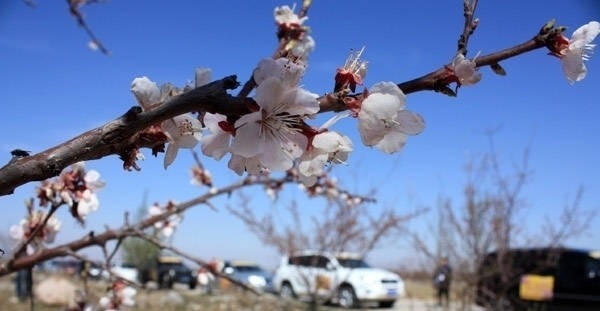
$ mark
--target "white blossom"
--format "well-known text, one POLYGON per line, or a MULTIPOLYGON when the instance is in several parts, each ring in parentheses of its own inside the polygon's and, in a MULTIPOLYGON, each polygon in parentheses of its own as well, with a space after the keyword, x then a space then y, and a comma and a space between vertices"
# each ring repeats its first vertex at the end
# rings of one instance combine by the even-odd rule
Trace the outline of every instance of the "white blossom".
POLYGON ((424 121, 421 116, 417 114, 404 109, 406 97, 397 85, 391 82, 381 82, 374 85, 369 91, 369 95, 363 102, 358 117, 359 125, 359 129, 363 143, 368 146, 373 146, 381 150, 386 153, 393 153, 401 150, 406 142, 408 135, 415 135, 423 131, 424 127, 424 121))
POLYGON ((300 19, 293 9, 286 5, 279 7, 274 8, 274 15, 275 21, 279 24, 294 24, 301 25, 308 19, 307 15, 301 18, 300 19))
POLYGON ((146 111, 151 110, 160 105, 161 101, 161 93, 156 83, 151 80, 145 76, 136 78, 132 81, 131 90, 136 98, 140 106, 146 111))
POLYGON ((353 149, 352 143, 349 137, 340 134, 332 131, 325 131, 314 136, 312 143, 312 147, 300 157, 298 165, 298 170, 300 178, 305 185, 310 186, 316 182, 318 177, 324 173, 324 166, 328 163, 335 163, 333 164, 345 163, 349 154, 353 149))
MULTIPOLYGON (((29 238, 32 233, 42 224, 47 215, 45 212, 37 211, 29 214, 27 218, 21 220, 18 225, 14 225, 9 228, 9 233, 12 238, 17 241, 24 241, 29 238)), ((45 244, 54 242, 56 235, 61 227, 61 221, 53 215, 48 218, 48 220, 44 227, 38 231, 37 235, 32 239, 31 243, 27 245, 26 253, 31 254, 41 247, 45 244)))
POLYGON ((271 58, 266 58, 261 60, 254 71, 253 78, 257 85, 259 85, 269 77, 277 77, 286 85, 290 87, 294 87, 298 85, 306 69, 304 64, 294 62, 286 58, 279 58, 275 60, 271 58))
MULTIPOLYGON (((100 173, 95 170, 91 170, 86 172, 84 179, 87 189, 86 189, 78 195, 77 215, 83 220, 89 213, 96 211, 99 207, 99 200, 96 192, 103 188, 105 184, 100 178, 100 173)), ((72 203, 68 205, 72 206, 72 203)))
POLYGON ((312 36, 306 34, 299 40, 295 40, 290 43, 292 45, 290 51, 294 56, 298 58, 302 61, 306 61, 310 53, 313 52, 316 46, 316 43, 312 36))
MULTIPOLYGON (((202 124, 189 112, 161 122, 161 127, 169 140, 164 160, 164 164, 165 170, 174 161, 180 148, 192 149, 196 146, 202 136, 202 124)), ((175 93, 175 88, 168 84, 164 84, 160 90, 156 84, 146 77, 142 77, 133 79, 131 90, 134 94, 140 105, 146 112, 155 109, 175 93)), ((196 86, 200 86, 210 80, 210 69, 196 69, 196 86)))
POLYGON ((559 57, 561 58, 563 71, 567 79, 571 84, 583 80, 588 72, 584 62, 590 59, 595 44, 590 44, 600 32, 600 23, 596 21, 591 21, 574 31, 567 47, 559 52, 559 57))
POLYGON ((99 201, 97 196, 95 192, 94 192, 89 189, 87 189, 82 192, 78 202, 77 209, 77 214, 79 218, 84 219, 90 213, 96 211, 99 207, 99 201))
POLYGON ((480 81, 482 77, 481 73, 477 70, 475 62, 466 58, 462 53, 458 53, 453 60, 451 66, 454 73, 458 81, 459 85, 472 85, 480 81))
POLYGON ((162 127, 170 142, 167 148, 164 160, 164 164, 165 170, 175 159, 179 148, 193 149, 201 139, 202 135, 202 126, 201 122, 189 113, 186 113, 164 121, 162 127))
MULTIPOLYGON (((177 226, 181 223, 182 219, 181 215, 177 213, 170 215, 165 219, 154 223, 154 226, 162 236, 169 238, 174 232, 177 226)), ((156 203, 149 207, 148 212, 148 217, 152 217, 160 215, 170 211, 177 203, 170 200, 165 208, 156 203)))
POLYGON ((197 68, 195 71, 195 87, 198 87, 203 86, 207 84, 211 81, 212 77, 212 70, 209 68, 197 68))
POLYGON ((315 114, 319 109, 317 95, 296 87, 291 88, 284 84, 279 78, 269 77, 257 87, 255 99, 260 107, 259 111, 244 115, 235 122, 236 132, 232 144, 232 153, 245 158, 256 158, 261 165, 271 170, 289 170, 293 165, 293 161, 303 153, 307 145, 307 138, 297 127, 305 116, 315 114))
POLYGON ((230 145, 231 133, 224 130, 219 124, 221 122, 226 122, 226 115, 206 113, 203 120, 206 127, 211 133, 204 135, 201 139, 201 149, 204 155, 209 156, 217 160, 219 160, 230 151, 230 145))
POLYGON ((236 154, 232 154, 230 161, 228 163, 228 167, 232 170, 237 174, 241 176, 246 172, 251 175, 266 175, 271 171, 263 165, 257 156, 249 157, 244 157, 236 154))

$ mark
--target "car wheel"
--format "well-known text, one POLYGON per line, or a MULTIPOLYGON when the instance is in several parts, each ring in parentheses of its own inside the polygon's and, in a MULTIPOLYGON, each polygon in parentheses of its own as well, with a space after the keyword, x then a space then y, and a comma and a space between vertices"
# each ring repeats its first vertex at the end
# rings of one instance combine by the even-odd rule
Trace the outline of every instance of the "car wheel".
POLYGON ((392 308, 394 305, 395 301, 380 301, 378 304, 379 307, 382 308, 392 308))
POLYGON ((341 307, 346 308, 356 308, 358 305, 358 300, 354 291, 352 287, 347 285, 340 288, 338 294, 338 302, 341 307))
POLYGON ((283 298, 287 299, 291 299, 295 298, 295 295, 294 291, 292 287, 288 282, 284 282, 281 286, 280 292, 280 296, 283 298))

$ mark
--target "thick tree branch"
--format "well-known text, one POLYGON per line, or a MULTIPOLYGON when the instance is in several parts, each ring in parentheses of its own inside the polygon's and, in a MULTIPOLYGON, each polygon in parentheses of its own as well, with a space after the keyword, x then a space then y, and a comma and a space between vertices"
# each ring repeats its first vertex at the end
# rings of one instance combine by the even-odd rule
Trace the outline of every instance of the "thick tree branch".
MULTIPOLYGON (((65 143, 34 155, 13 161, 0 169, 0 195, 11 194, 14 189, 28 182, 44 180, 57 175, 65 168, 74 163, 81 161, 99 159, 106 156, 119 154, 133 147, 154 147, 143 143, 136 134, 148 126, 187 112, 203 111, 224 114, 235 119, 244 114, 249 113, 248 104, 255 102, 250 98, 230 96, 226 91, 237 87, 238 83, 235 76, 230 76, 223 79, 189 91, 173 98, 156 109, 148 112, 141 112, 133 108, 121 117, 102 126, 82 134, 65 143)), ((478 67, 488 66, 513 57, 544 47, 548 37, 539 33, 536 37, 516 46, 477 58, 475 61, 478 67)), ((447 74, 446 67, 441 68, 415 79, 397 84, 406 94, 422 91, 437 91, 444 86, 439 84, 447 74)), ((321 106, 320 113, 342 111, 347 109, 344 103, 338 98, 329 94, 318 98, 321 106)))
POLYGON ((235 88, 238 84, 235 76, 231 76, 192 90, 173 98, 168 102, 153 110, 145 112, 132 108, 124 115, 95 129, 82 134, 62 144, 39 153, 13 161, 0 169, 0 195, 10 194, 16 188, 28 182, 44 180, 58 175, 64 169, 70 165, 82 161, 93 160, 120 153, 133 147, 153 147, 145 144, 136 134, 140 131, 149 126, 187 112, 194 111, 220 112, 229 115, 237 116, 247 113, 246 102, 252 99, 236 98, 228 95, 226 91, 235 88))

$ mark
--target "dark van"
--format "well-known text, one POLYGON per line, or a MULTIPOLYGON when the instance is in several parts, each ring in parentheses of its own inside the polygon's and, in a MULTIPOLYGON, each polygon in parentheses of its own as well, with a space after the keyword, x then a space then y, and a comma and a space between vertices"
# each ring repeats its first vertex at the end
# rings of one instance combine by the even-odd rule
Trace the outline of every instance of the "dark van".
POLYGON ((477 295, 476 300, 477 304, 491 310, 600 310, 600 251, 591 251, 556 247, 558 248, 535 248, 513 249, 502 253, 494 252, 487 254, 483 259, 478 271, 477 295))

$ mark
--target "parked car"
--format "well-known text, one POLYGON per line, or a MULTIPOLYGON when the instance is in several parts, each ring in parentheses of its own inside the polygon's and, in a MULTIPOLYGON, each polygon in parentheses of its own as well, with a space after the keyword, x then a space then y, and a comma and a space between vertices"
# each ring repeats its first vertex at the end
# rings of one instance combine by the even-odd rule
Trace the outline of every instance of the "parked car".
POLYGON ((267 292, 272 291, 272 275, 255 263, 248 261, 225 261, 223 270, 222 272, 233 279, 260 292, 267 292))
POLYGON ((600 310, 600 251, 593 251, 563 248, 525 248, 523 249, 511 249, 501 255, 497 252, 488 253, 483 259, 478 271, 479 279, 477 289, 477 304, 489 308, 509 310, 522 310, 535 308, 546 310, 600 310))
MULTIPOLYGON (((136 283, 140 281, 139 276, 139 272, 137 268, 133 264, 123 263, 124 264, 114 266, 109 269, 115 275, 128 281, 136 283)), ((110 277, 110 273, 106 271, 101 272, 103 278, 107 279, 110 277)))
POLYGON ((354 308, 365 302, 375 302, 381 307, 391 308, 398 298, 405 295, 405 288, 404 283, 400 276, 390 271, 370 267, 359 255, 350 253, 334 253, 311 251, 305 251, 289 256, 284 256, 273 277, 273 287, 282 297, 289 298, 293 297, 315 299, 326 302, 336 303, 345 308, 354 308))
POLYGON ((144 270, 140 279, 143 285, 150 281, 154 281, 158 284, 159 288, 172 288, 175 283, 185 284, 191 289, 195 288, 197 284, 197 271, 193 270, 186 265, 184 263, 182 258, 175 256, 162 256, 158 258, 156 265, 152 269, 144 270))

